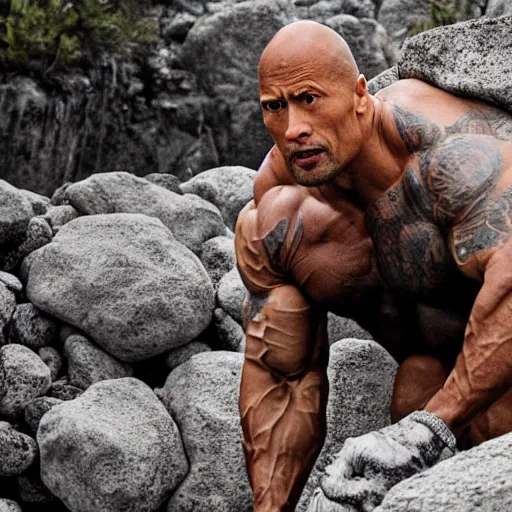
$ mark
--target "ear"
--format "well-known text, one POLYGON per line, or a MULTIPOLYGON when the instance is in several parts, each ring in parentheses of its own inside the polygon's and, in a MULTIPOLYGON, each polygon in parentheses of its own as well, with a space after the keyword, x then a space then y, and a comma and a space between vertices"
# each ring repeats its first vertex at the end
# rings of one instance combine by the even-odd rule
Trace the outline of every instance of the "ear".
POLYGON ((365 114, 368 104, 368 100, 367 83, 365 78, 363 74, 360 74, 357 80, 355 92, 355 107, 356 113, 361 114, 365 114))

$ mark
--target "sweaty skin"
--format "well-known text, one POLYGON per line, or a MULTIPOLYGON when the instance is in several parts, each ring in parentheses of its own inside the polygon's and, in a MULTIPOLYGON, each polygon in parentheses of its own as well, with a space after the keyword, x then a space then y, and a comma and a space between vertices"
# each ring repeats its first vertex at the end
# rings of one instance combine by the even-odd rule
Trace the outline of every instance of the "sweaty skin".
POLYGON ((357 320, 400 361, 391 410, 394 422, 421 408, 436 415, 468 446, 512 430, 512 350, 511 346, 512 262, 512 143, 501 140, 512 133, 512 118, 501 111, 482 103, 459 98, 416 80, 402 80, 371 97, 345 42, 333 31, 314 22, 300 21, 281 29, 263 52, 259 65, 260 97, 265 124, 275 142, 255 178, 254 198, 239 215, 235 243, 239 270, 249 293, 243 312, 247 341, 240 395, 240 407, 246 463, 254 494, 254 512, 293 511, 324 441, 328 353, 325 313, 330 310, 357 320))

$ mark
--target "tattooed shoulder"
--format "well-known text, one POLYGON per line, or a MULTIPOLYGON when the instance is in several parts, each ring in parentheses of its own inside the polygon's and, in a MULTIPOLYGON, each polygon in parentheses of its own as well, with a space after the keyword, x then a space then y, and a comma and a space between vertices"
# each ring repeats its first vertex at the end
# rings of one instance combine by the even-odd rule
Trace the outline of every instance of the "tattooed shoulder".
POLYGON ((503 166, 503 157, 500 142, 493 137, 478 135, 464 135, 448 137, 432 149, 419 155, 419 160, 422 178, 429 192, 433 208, 433 218, 439 225, 450 225, 457 218, 469 209, 476 208, 488 199, 494 188, 503 166))
POLYGON ((471 108, 472 109, 462 116, 453 124, 445 129, 447 135, 458 134, 478 134, 491 135, 499 139, 506 140, 512 140, 512 116, 509 114, 495 107, 484 105, 478 105, 471 108))
POLYGON ((395 124, 400 136, 406 145, 408 152, 413 152, 428 148, 438 142, 444 135, 442 130, 434 123, 422 116, 400 107, 396 105, 393 106, 395 124))

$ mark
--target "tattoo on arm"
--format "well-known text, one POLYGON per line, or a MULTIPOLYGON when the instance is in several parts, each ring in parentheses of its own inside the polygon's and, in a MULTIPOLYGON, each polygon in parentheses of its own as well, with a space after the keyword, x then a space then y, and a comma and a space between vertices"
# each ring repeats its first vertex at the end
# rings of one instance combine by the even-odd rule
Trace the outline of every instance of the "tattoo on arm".
POLYGON ((512 116, 509 114, 497 108, 489 106, 473 106, 471 110, 459 118, 453 125, 446 127, 445 131, 447 135, 460 134, 478 134, 491 135, 496 138, 504 140, 512 140, 512 116))
POLYGON ((394 119, 400 136, 406 145, 407 149, 410 153, 430 147, 440 140, 443 134, 439 127, 424 117, 394 105, 394 119))
POLYGON ((459 264, 465 263, 474 255, 479 252, 496 246, 510 236, 512 216, 512 190, 508 189, 498 197, 476 203, 452 231, 452 235, 454 255, 459 264))
POLYGON ((469 208, 474 207, 487 199, 492 192, 502 168, 502 154, 499 142, 492 137, 467 135, 450 137, 431 150, 420 156, 420 162, 422 178, 429 191, 433 207, 433 217, 440 226, 449 226, 469 208))

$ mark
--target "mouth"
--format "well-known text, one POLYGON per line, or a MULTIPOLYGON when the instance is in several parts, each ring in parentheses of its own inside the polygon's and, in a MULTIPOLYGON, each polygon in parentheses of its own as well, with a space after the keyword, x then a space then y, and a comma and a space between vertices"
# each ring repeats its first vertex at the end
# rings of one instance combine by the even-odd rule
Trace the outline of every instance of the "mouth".
POLYGON ((298 151, 294 151, 291 156, 291 161, 301 167, 310 167, 316 164, 322 157, 325 151, 320 148, 314 148, 306 150, 298 151))

